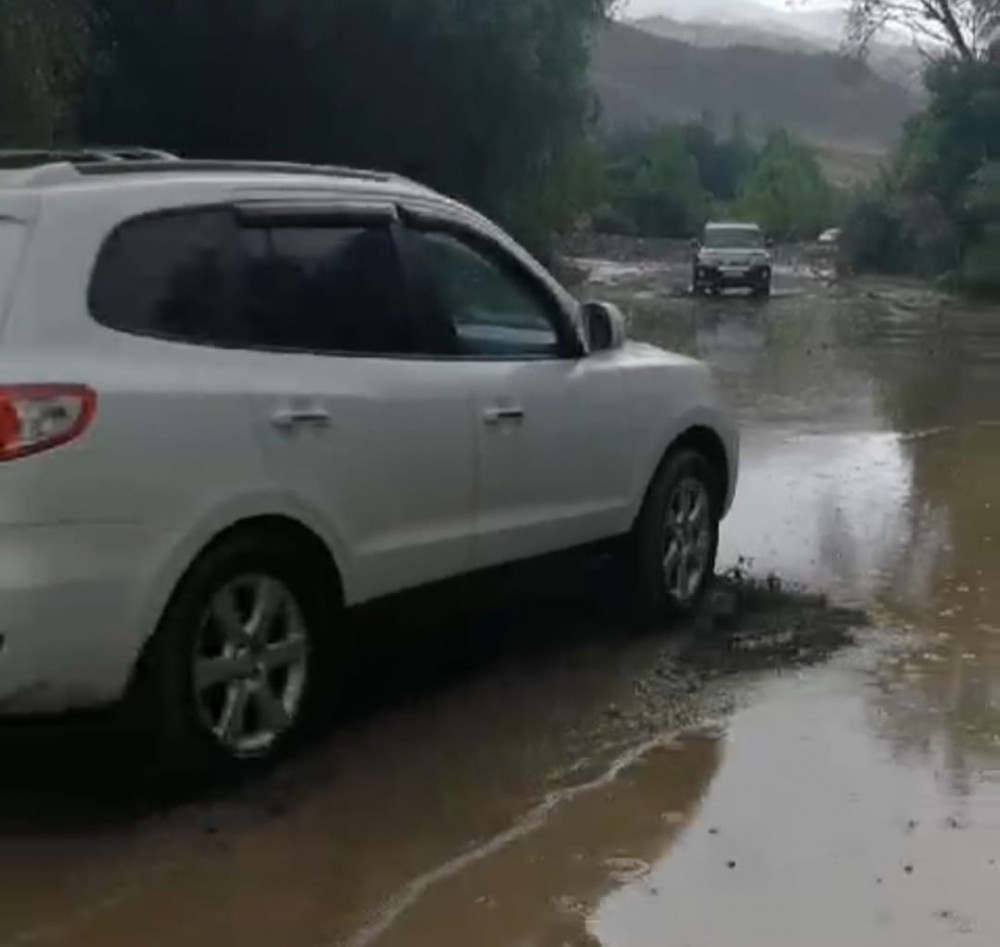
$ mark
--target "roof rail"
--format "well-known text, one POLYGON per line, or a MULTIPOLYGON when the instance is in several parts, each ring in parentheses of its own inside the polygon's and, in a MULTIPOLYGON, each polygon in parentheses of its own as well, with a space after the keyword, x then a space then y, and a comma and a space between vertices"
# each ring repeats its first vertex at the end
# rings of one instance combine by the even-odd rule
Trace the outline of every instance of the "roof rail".
POLYGON ((180 159, 173 157, 166 159, 96 161, 84 163, 78 168, 79 173, 87 176, 108 175, 122 175, 134 173, 156 173, 249 172, 297 175, 323 175, 385 182, 403 179, 399 176, 391 173, 331 165, 316 165, 285 162, 191 159, 180 159))
POLYGON ((138 146, 86 146, 88 147, 57 149, 0 149, 0 169, 11 170, 24 169, 57 163, 83 164, 100 163, 120 163, 151 160, 164 161, 178 160, 176 156, 166 151, 138 146))

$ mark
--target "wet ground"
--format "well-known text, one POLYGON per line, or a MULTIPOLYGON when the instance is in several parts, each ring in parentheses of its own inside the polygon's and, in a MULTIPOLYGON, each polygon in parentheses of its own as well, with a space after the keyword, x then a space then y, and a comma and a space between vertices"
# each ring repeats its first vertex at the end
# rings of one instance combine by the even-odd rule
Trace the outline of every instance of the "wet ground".
POLYGON ((648 261, 588 262, 591 295, 621 301, 631 313, 633 334, 703 357, 714 365, 744 427, 744 471, 737 504, 724 529, 722 560, 732 572, 707 613, 688 627, 636 636, 621 621, 599 565, 437 593, 357 619, 372 645, 358 665, 348 718, 327 728, 295 760, 249 786, 219 788, 175 804, 112 792, 118 761, 62 734, 20 734, 0 740, 6 762, 0 798, 0 945, 219 945, 286 947, 477 945, 481 947, 802 947, 1000 943, 1000 311, 970 308, 897 283, 833 284, 808 266, 782 266, 770 301, 685 298, 683 272, 648 261))

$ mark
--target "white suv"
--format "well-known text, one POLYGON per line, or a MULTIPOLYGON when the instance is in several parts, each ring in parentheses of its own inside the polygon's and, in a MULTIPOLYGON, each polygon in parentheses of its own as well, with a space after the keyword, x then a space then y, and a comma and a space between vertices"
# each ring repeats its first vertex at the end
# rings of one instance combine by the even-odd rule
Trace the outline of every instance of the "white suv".
POLYGON ((270 758, 296 733, 324 682, 319 657, 338 636, 338 609, 460 574, 610 539, 625 539, 639 604, 654 614, 696 604, 713 572, 719 521, 731 503, 737 475, 737 436, 703 364, 625 340, 623 319, 611 305, 579 304, 497 227, 467 208, 403 178, 349 169, 155 159, 145 160, 63 160, 0 172, 0 716, 48 713, 134 701, 137 718, 174 760, 243 762, 270 758))

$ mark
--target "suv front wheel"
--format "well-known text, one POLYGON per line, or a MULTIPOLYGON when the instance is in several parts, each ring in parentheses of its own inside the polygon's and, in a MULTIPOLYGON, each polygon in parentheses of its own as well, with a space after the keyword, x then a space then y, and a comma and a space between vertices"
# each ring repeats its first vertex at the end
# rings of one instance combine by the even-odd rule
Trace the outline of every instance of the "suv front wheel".
POLYGON ((656 475, 635 526, 632 538, 637 597, 641 616, 652 619, 691 612, 699 605, 714 577, 719 537, 720 507, 718 481, 711 467, 701 453, 683 448, 667 458, 656 475))

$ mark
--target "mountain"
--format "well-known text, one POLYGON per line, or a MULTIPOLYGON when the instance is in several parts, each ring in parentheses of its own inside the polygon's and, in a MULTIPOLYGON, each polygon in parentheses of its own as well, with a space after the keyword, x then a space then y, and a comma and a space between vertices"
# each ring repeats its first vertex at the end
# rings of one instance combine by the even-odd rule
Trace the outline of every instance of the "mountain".
POLYGON ((821 43, 796 33, 775 28, 772 24, 754 25, 702 19, 696 20, 679 20, 659 15, 631 21, 631 25, 655 35, 707 48, 726 48, 732 46, 754 46, 789 51, 823 52, 827 48, 821 43))
POLYGON ((874 156, 891 146, 916 104, 912 92, 876 74, 868 67, 827 52, 742 45, 705 46, 663 37, 624 23, 610 23, 597 38, 591 65, 592 81, 601 102, 603 126, 611 132, 661 121, 689 120, 708 113, 724 132, 738 115, 750 133, 760 133, 785 126, 818 146, 874 156))
MULTIPOLYGON (((841 48, 846 29, 843 12, 835 10, 797 10, 779 13, 758 4, 733 6, 718 2, 699 9, 697 15, 682 3, 675 0, 671 10, 681 13, 651 15, 628 21, 632 25, 654 34, 708 48, 724 48, 737 45, 747 45, 784 51, 817 52, 836 52, 841 48)), ((868 54, 868 62, 876 73, 893 81, 919 90, 923 59, 904 36, 896 34, 872 44, 868 54)))
MULTIPOLYGON (((662 14, 681 21, 692 21, 708 19, 717 22, 734 24, 738 23, 764 25, 782 28, 786 25, 798 21, 803 12, 800 8, 791 10, 773 6, 756 0, 632 0, 625 11, 635 16, 647 16, 662 14)), ((805 19, 811 21, 817 12, 824 18, 832 11, 813 8, 805 14, 805 19)))
POLYGON ((834 5, 819 6, 812 0, 805 4, 788 2, 781 6, 770 5, 754 0, 633 0, 624 9, 634 19, 654 19, 658 17, 684 23, 708 22, 730 26, 748 26, 830 47, 838 45, 845 29, 845 1, 834 5))

